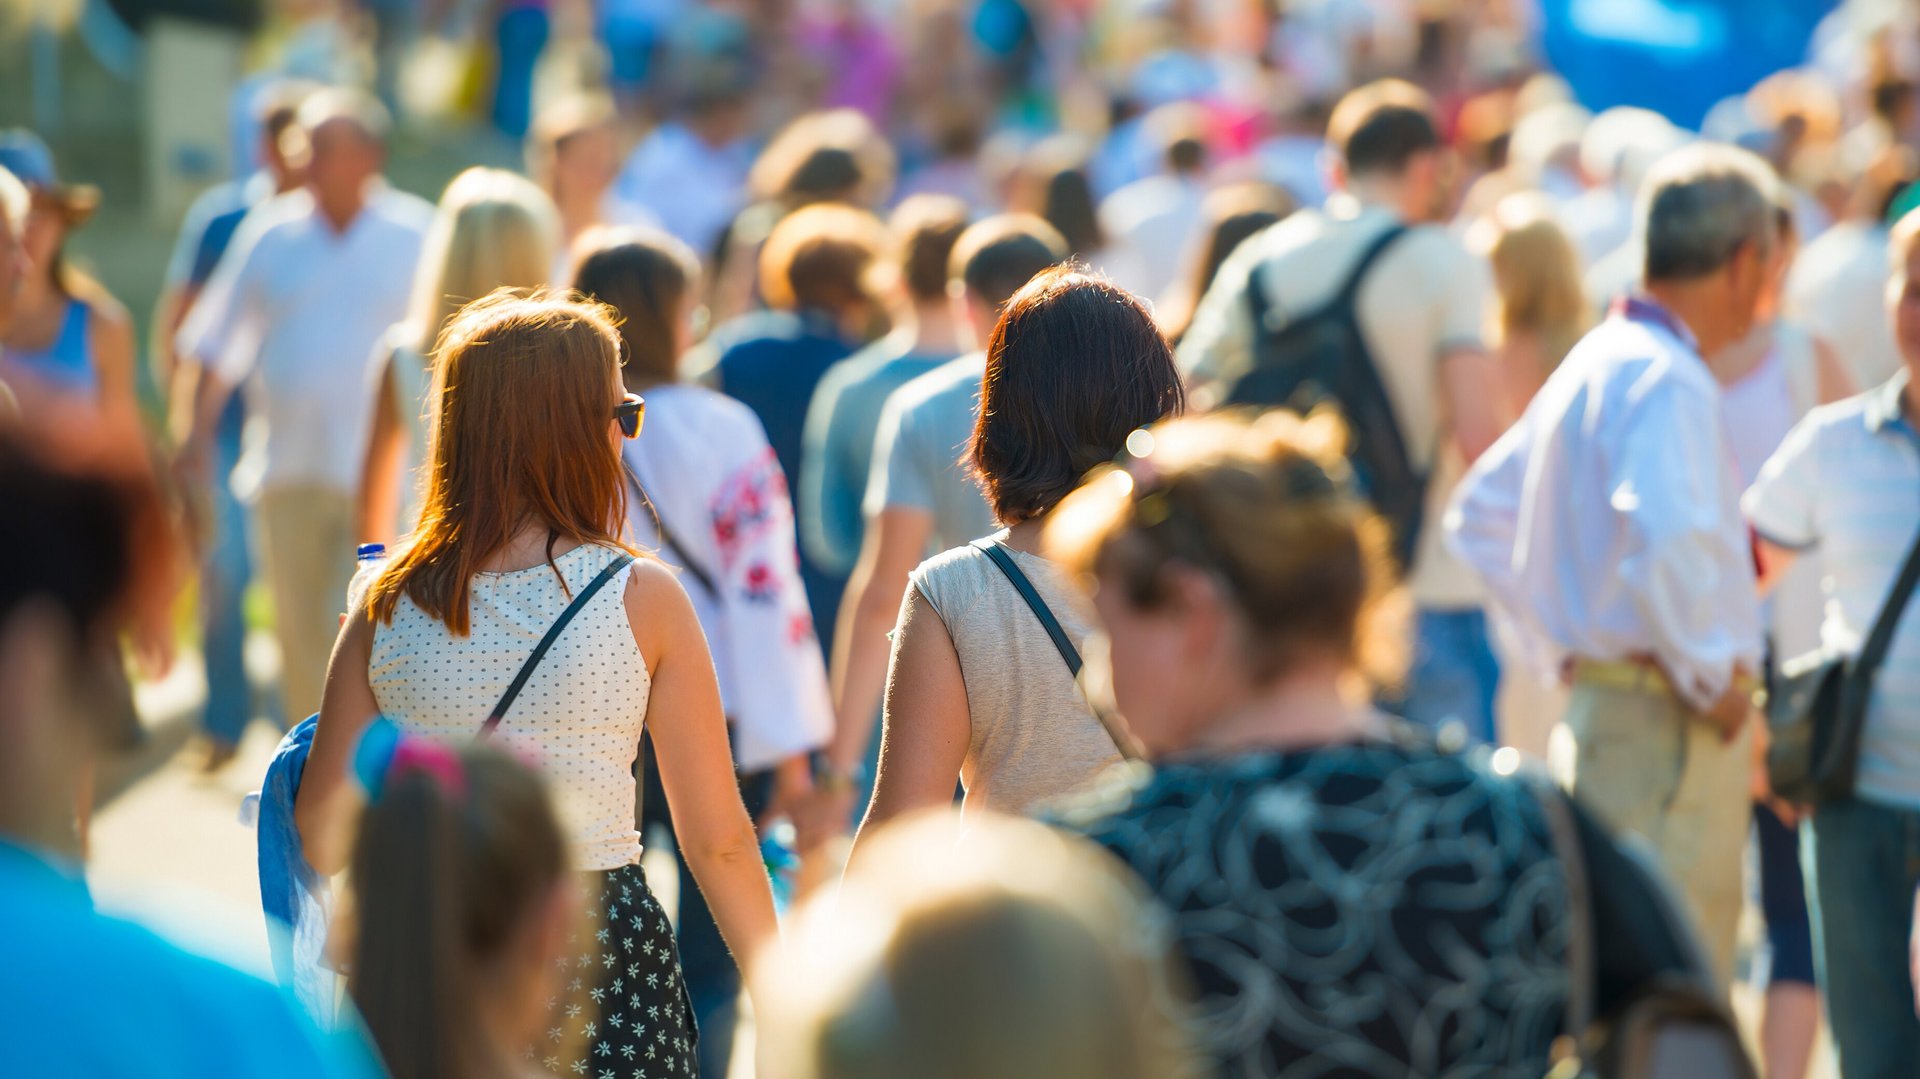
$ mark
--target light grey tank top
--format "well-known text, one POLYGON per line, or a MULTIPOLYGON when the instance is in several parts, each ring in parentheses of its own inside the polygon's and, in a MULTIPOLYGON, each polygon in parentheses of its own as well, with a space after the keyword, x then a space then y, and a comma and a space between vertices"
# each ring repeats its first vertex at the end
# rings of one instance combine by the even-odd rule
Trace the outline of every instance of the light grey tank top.
MULTIPOLYGON (((1052 640, 1017 591, 985 553, 965 545, 932 558, 918 568, 910 579, 947 628, 960 662, 970 713, 970 740, 960 775, 966 790, 963 810, 979 807, 1015 815, 1027 813, 1047 800, 1071 793, 1121 757, 1114 741, 1091 711, 1052 640)), ((1077 648, 1083 649, 1093 621, 1090 609, 1050 562, 1025 552, 1011 552, 1077 648)))

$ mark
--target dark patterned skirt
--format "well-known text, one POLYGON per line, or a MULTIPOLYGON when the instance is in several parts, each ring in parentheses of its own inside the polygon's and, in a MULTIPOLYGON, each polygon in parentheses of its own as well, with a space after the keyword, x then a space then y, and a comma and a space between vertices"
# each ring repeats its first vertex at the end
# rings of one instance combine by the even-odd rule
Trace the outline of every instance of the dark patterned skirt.
POLYGON ((636 864, 613 870, 582 874, 590 906, 583 930, 570 940, 570 954, 558 960, 563 980, 561 992, 552 999, 546 1035, 527 1055, 554 1076, 599 1079, 696 1079, 696 1050, 698 1035, 669 920, 648 887, 641 867, 636 864))

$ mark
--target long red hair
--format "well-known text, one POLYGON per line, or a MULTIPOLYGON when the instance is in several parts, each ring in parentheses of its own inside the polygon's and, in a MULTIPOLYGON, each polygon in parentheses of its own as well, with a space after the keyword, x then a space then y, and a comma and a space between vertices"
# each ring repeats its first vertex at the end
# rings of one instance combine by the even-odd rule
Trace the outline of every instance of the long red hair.
POLYGON ((569 302, 554 294, 502 289, 467 306, 450 320, 438 343, 429 414, 428 447, 419 520, 412 537, 370 588, 369 615, 389 624, 402 593, 460 637, 468 634, 471 582, 478 569, 528 524, 546 528, 548 565, 558 544, 600 544, 633 551, 621 538, 626 518, 626 494, 621 456, 610 437, 614 406, 621 396, 619 338, 609 311, 598 304, 569 302))

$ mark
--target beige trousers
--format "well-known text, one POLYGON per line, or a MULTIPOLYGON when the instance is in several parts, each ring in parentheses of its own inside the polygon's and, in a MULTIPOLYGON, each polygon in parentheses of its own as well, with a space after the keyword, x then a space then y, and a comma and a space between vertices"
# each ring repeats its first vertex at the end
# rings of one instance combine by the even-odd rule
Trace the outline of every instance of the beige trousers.
POLYGON ((1632 690, 1575 683, 1565 721, 1571 740, 1562 743, 1552 762, 1556 778, 1617 832, 1635 834, 1648 842, 1695 922, 1698 938, 1724 989, 1731 986, 1743 892, 1742 862, 1750 823, 1751 730, 1724 744, 1719 734, 1663 689, 1632 690))
POLYGON ((274 598, 277 632, 282 654, 281 685, 287 721, 296 722, 319 710, 330 655, 346 604, 346 592, 354 567, 353 508, 351 495, 330 487, 301 485, 268 489, 261 494, 258 507, 263 559, 274 598))

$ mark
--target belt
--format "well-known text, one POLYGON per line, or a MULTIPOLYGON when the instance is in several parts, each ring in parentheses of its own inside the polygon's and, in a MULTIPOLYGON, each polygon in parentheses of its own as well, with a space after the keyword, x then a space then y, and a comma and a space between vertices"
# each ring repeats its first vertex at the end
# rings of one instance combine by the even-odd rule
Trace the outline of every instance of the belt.
MULTIPOLYGON (((1611 661, 1576 659, 1570 663, 1571 681, 1595 687, 1664 696, 1683 701, 1663 669, 1651 659, 1634 659, 1611 661)), ((1753 697, 1757 707, 1764 707, 1765 699, 1764 690, 1756 678, 1748 672, 1740 671, 1735 673, 1734 688, 1753 697)))

